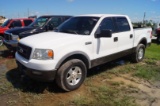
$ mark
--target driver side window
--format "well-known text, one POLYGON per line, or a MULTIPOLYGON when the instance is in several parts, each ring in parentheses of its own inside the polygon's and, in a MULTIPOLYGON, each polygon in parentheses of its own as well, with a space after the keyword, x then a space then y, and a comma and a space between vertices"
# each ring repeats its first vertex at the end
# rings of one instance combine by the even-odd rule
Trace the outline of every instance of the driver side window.
POLYGON ((16 27, 21 27, 22 25, 20 20, 15 20, 17 21, 13 21, 10 26, 11 28, 16 27))
POLYGON ((55 17, 51 19, 48 24, 50 27, 50 25, 54 28, 58 27, 62 22, 62 19, 59 17, 55 17))

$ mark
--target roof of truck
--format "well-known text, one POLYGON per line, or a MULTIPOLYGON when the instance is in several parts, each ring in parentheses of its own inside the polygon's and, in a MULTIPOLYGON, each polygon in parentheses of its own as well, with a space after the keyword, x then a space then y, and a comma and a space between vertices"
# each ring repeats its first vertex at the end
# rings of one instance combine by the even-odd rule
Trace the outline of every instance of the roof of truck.
POLYGON ((48 18, 53 17, 73 17, 70 15, 43 15, 39 17, 44 17, 48 18))
POLYGON ((107 16, 105 17, 110 16, 128 16, 126 15, 114 14, 87 14, 83 15, 77 15, 80 16, 89 16, 96 17, 100 17, 107 16))
POLYGON ((30 19, 33 20, 33 18, 12 18, 8 20, 25 20, 28 19, 26 20, 30 19))

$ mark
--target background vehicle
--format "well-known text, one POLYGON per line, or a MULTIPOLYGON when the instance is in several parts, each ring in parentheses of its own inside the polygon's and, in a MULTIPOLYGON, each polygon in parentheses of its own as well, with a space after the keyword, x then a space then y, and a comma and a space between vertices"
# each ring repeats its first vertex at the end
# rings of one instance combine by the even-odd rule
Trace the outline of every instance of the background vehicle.
POLYGON ((9 50, 13 50, 15 51, 19 40, 25 37, 35 34, 44 32, 53 30, 54 29, 59 25, 65 21, 66 20, 70 18, 71 16, 54 15, 48 15, 46 16, 41 16, 34 21, 33 23, 26 27, 20 28, 16 28, 8 30, 5 32, 4 43, 9 50))
POLYGON ((94 67, 124 56, 131 55, 133 62, 139 62, 143 60, 145 52, 145 48, 151 43, 152 32, 152 28, 140 28, 134 29, 130 20, 128 16, 124 15, 119 15, 97 14, 91 15, 84 15, 73 17, 68 20, 62 24, 57 28, 56 32, 47 32, 28 37, 20 40, 16 54, 16 58, 19 69, 27 75, 32 78, 37 80, 50 81, 55 79, 57 83, 60 87, 66 91, 74 90, 80 87, 83 82, 85 78, 87 73, 87 69, 94 67))
POLYGON ((11 28, 22 27, 30 25, 33 21, 33 19, 31 18, 20 18, 18 19, 9 19, 3 23, 0 27, 0 45, 4 44, 3 43, 4 32, 9 29, 11 28))
POLYGON ((160 28, 156 29, 157 41, 159 44, 160 42, 160 28))

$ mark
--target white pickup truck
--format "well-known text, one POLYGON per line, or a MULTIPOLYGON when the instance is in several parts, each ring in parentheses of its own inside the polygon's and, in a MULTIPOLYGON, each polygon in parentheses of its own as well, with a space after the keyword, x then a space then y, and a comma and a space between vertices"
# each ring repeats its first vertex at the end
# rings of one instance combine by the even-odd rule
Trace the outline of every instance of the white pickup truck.
POLYGON ((152 32, 152 28, 145 28, 133 29, 132 24, 128 16, 124 15, 95 14, 91 15, 82 15, 73 17, 65 22, 59 26, 55 32, 46 32, 25 38, 20 40, 16 54, 16 59, 18 66, 19 70, 23 71, 26 75, 34 79, 38 80, 47 81, 51 81, 55 79, 57 83, 60 87, 66 91, 76 90, 83 82, 87 74, 87 70, 98 65, 105 63, 124 56, 131 55, 133 62, 139 62, 143 60, 146 46, 151 43, 152 32))

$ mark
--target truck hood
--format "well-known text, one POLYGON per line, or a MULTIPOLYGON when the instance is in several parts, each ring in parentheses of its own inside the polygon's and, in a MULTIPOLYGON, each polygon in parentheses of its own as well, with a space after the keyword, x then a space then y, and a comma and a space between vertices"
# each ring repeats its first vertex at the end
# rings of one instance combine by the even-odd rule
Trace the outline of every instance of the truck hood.
POLYGON ((28 27, 23 27, 13 28, 6 31, 8 33, 12 33, 14 35, 18 35, 25 32, 30 32, 36 28, 32 27, 26 26, 28 27))
POLYGON ((0 27, 0 33, 4 33, 4 31, 5 31, 9 28, 7 27, 0 27))
POLYGON ((82 39, 85 41, 85 38, 90 36, 77 35, 73 34, 62 33, 56 32, 45 32, 43 33, 42 33, 34 35, 24 38, 20 40, 20 43, 27 45, 34 48, 53 48, 54 46, 57 47, 64 45, 68 44, 66 43, 70 43, 77 44, 74 42, 76 42, 82 39))

